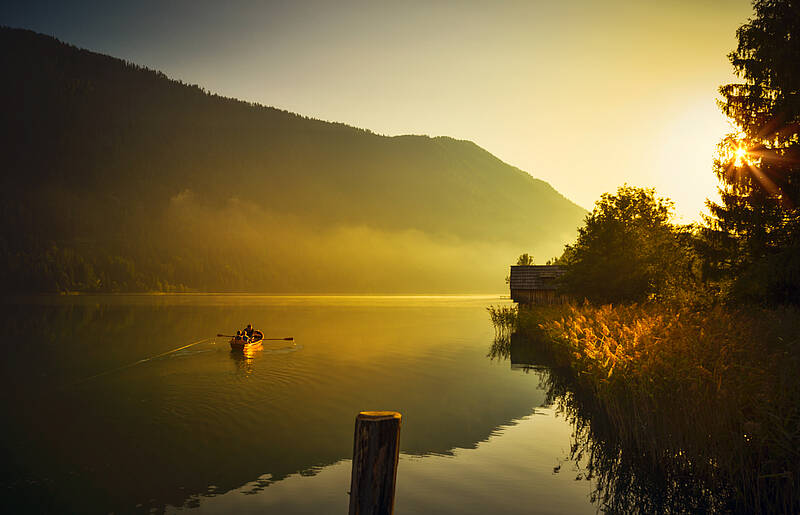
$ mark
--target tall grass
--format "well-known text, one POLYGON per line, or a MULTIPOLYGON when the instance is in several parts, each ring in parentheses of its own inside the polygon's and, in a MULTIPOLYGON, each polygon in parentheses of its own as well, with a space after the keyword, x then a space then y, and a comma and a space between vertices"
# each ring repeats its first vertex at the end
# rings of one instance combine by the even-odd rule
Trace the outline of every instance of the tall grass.
MULTIPOLYGON (((707 496, 699 505, 681 504, 684 509, 717 509, 761 513, 800 513, 800 380, 800 314, 795 310, 736 309, 721 307, 698 310, 657 305, 596 306, 566 306, 559 311, 520 310, 515 324, 519 332, 549 342, 555 368, 560 367, 571 379, 571 389, 564 389, 567 411, 591 417, 593 438, 614 443, 608 448, 586 447, 609 470, 620 472, 622 449, 639 464, 638 475, 660 472, 662 480, 668 477, 674 486, 669 503, 684 495, 707 496)), ((616 489, 631 493, 629 481, 605 477, 605 495, 616 489)))
POLYGON ((496 332, 496 336, 505 336, 509 335, 516 330, 518 321, 519 310, 516 306, 510 305, 512 306, 489 306, 487 309, 490 315, 491 320, 496 332))

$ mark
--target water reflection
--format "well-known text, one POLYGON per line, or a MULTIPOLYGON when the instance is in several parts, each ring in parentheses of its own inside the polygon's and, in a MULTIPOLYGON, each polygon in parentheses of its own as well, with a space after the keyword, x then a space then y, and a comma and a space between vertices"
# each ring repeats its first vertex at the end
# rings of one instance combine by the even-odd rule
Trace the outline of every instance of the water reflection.
POLYGON ((510 336, 506 334, 496 334, 489 351, 486 356, 492 360, 492 361, 497 360, 499 361, 508 360, 510 356, 511 340, 510 336))
POLYGON ((344 299, 341 303, 323 299, 233 299, 206 297, 176 299, 111 296, 7 304, 0 314, 5 356, 0 362, 0 406, 5 420, 0 426, 0 480, 9 485, 10 511, 98 513, 161 510, 166 506, 181 506, 197 498, 231 491, 267 475, 273 483, 346 460, 352 455, 353 414, 368 409, 398 410, 405 414, 401 450, 407 457, 454 456, 462 449, 475 449, 501 428, 531 414, 545 399, 529 378, 489 364, 483 355, 493 332, 486 319, 486 304, 498 301, 480 298, 378 299, 344 299), (208 341, 184 351, 126 368, 121 367, 224 331, 248 321, 279 334, 293 335, 302 345, 291 346, 279 341, 250 356, 232 356, 226 341, 208 341), (39 342, 36 346, 19 347, 23 337, 39 342), (80 380, 108 370, 118 370, 79 384, 80 380))
MULTIPOLYGON (((450 456, 417 456, 401 453, 398 468, 397 493, 394 514, 399 515, 436 514, 480 515, 491 513, 511 515, 542 513, 596 514, 596 509, 588 503, 591 487, 588 481, 575 479, 581 471, 570 462, 564 463, 560 473, 553 473, 553 464, 563 462, 568 451, 570 427, 549 408, 537 408, 533 413, 500 427, 485 441, 478 443, 475 449, 455 449, 450 456)), ((279 513, 283 515, 318 513, 347 513, 351 466, 350 460, 343 460, 320 469, 313 475, 294 474, 278 482, 271 482, 267 475, 220 496, 197 498, 197 506, 205 513, 279 513)), ((533 378, 505 372, 529 383, 533 378)), ((179 510, 167 509, 168 514, 179 510)))
POLYGON ((496 360, 509 361, 511 370, 521 370, 527 373, 531 371, 545 372, 549 369, 548 365, 542 362, 541 352, 542 352, 541 346, 518 334, 500 334, 496 335, 487 355, 492 361, 496 360))
POLYGON ((236 365, 237 374, 246 376, 250 375, 254 372, 257 357, 262 356, 265 360, 271 355, 292 353, 303 349, 303 346, 293 342, 265 342, 258 346, 237 350, 232 349, 229 355, 236 365))
POLYGON ((537 371, 541 387, 546 393, 545 404, 553 406, 572 426, 571 445, 568 457, 574 464, 586 463, 584 477, 592 480, 593 489, 591 499, 600 511, 612 513, 696 513, 737 511, 732 501, 731 488, 715 477, 698 477, 693 472, 693 459, 682 450, 679 439, 671 437, 666 420, 663 433, 651 434, 646 431, 631 431, 639 417, 634 411, 614 412, 592 393, 588 385, 575 376, 572 370, 555 355, 550 342, 515 335, 496 339, 489 352, 489 358, 510 360, 512 368, 537 371))
POLYGON ((237 373, 247 376, 252 374, 254 370, 254 364, 256 355, 260 353, 264 348, 260 345, 260 346, 241 349, 232 349, 229 354, 236 366, 237 373))

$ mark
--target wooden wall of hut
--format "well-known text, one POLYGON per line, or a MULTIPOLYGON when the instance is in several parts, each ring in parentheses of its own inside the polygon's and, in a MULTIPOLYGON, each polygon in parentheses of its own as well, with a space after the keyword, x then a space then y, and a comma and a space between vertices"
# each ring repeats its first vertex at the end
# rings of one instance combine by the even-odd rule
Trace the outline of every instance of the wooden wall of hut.
POLYGON ((547 290, 511 289, 511 299, 516 302, 523 304, 544 304, 548 305, 557 304, 562 304, 567 302, 567 297, 555 290, 547 290))

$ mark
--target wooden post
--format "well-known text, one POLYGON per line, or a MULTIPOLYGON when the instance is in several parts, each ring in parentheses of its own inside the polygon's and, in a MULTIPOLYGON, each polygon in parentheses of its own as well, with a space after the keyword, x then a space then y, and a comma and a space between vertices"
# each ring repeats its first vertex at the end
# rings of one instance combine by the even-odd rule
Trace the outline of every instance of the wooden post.
POLYGON ((399 438, 401 422, 401 413, 389 411, 367 411, 359 413, 356 418, 350 496, 349 515, 391 515, 393 510, 396 476, 399 452, 399 438))

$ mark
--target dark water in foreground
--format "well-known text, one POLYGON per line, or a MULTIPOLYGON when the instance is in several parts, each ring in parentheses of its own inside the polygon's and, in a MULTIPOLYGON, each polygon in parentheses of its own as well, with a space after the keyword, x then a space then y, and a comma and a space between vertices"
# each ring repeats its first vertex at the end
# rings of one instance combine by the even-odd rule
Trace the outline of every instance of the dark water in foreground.
POLYGON ((509 361, 487 357, 494 335, 485 307, 509 302, 493 297, 346 297, 102 296, 5 300, 0 394, 3 422, 0 431, 0 459, 6 508, 11 512, 104 513, 199 511, 205 513, 345 513, 347 509, 354 417, 360 410, 397 410, 404 414, 395 513, 595 513, 589 498, 592 487, 569 457, 571 427, 546 405, 539 374, 512 367, 509 361), (295 342, 273 342, 249 356, 231 354, 225 338, 209 339, 182 351, 124 368, 140 360, 236 328, 250 322, 274 337, 295 336, 295 342))

